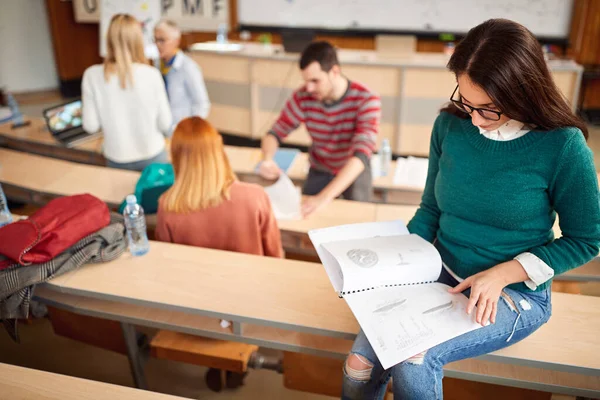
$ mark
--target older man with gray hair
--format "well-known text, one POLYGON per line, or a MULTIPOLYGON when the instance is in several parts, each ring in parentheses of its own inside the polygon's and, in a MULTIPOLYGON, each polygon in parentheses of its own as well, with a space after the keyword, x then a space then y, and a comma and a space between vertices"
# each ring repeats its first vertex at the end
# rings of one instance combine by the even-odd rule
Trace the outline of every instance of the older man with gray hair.
POLYGON ((168 20, 161 20, 155 27, 154 35, 160 58, 158 67, 159 67, 165 82, 174 124, 187 117, 196 116, 207 118, 210 110, 210 102, 201 70, 197 63, 185 54, 179 48, 181 36, 181 31, 175 22, 168 20))

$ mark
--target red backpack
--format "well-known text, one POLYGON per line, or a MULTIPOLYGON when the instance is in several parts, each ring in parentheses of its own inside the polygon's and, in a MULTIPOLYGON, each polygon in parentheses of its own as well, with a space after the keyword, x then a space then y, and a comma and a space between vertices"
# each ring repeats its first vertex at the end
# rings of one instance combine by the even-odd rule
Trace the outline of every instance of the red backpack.
POLYGON ((27 219, 14 222, 0 228, 0 253, 11 260, 0 261, 0 270, 4 269, 15 262, 23 265, 43 263, 52 259, 85 237, 108 225, 110 221, 110 213, 106 204, 99 199, 89 194, 83 194, 54 199, 33 214, 27 219))

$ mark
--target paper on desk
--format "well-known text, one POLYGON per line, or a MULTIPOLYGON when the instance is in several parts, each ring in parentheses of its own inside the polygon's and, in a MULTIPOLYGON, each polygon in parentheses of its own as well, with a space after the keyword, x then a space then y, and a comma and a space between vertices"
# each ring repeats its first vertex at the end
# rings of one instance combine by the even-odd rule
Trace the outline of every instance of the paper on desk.
POLYGON ((273 184, 264 188, 271 202, 276 219, 280 220, 301 219, 301 197, 299 189, 293 183, 287 175, 282 173, 277 181, 273 184))
POLYGON ((398 158, 396 162, 396 167, 393 182, 396 185, 406 186, 420 188, 424 188, 426 183, 428 168, 428 158, 421 158, 409 157, 407 158, 398 158))
POLYGON ((3 123, 11 120, 12 118, 12 113, 9 107, 0 107, 0 123, 3 123))

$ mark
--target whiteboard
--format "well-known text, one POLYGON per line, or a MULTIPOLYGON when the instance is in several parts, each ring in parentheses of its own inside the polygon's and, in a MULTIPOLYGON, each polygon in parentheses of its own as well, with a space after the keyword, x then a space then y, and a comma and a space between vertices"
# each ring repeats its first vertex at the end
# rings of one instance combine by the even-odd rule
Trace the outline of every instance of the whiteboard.
POLYGON ((400 31, 464 34, 471 28, 490 18, 507 18, 523 24, 538 37, 560 39, 568 37, 573 6, 573 0, 238 0, 238 20, 241 25, 324 29, 337 30, 400 31))

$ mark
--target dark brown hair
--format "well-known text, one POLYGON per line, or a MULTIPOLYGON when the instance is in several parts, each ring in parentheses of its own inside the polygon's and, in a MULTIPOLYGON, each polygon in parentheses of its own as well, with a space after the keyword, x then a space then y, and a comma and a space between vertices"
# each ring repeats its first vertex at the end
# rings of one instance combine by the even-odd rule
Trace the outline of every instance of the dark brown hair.
POLYGON ((312 43, 306 47, 302 53, 299 63, 300 69, 303 70, 309 65, 315 61, 319 63, 323 71, 329 72, 334 65, 339 65, 336 49, 329 42, 323 41, 318 41, 312 43))
MULTIPOLYGON (((527 28, 515 22, 504 19, 490 19, 470 30, 465 37, 457 46, 447 66, 457 77, 466 73, 471 81, 483 89, 501 111, 510 118, 527 124, 538 130, 547 131, 562 127, 579 127, 587 140, 589 132, 584 122, 572 112, 566 100, 555 84, 546 62, 539 42, 527 28)), ((441 110, 468 119, 469 115, 457 109, 453 104, 441 110)))

